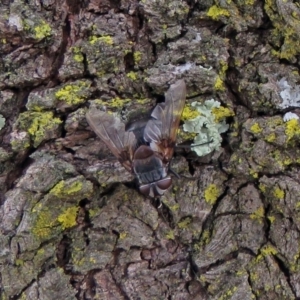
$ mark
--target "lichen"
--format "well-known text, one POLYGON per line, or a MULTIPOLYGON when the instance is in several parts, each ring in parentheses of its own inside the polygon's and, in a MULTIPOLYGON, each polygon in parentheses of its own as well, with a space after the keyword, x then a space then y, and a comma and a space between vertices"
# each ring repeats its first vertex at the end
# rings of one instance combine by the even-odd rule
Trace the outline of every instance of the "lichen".
POLYGON ((130 79, 134 81, 137 80, 137 74, 135 72, 131 71, 129 73, 128 72, 126 76, 130 79))
POLYGON ((230 12, 226 9, 224 9, 216 5, 212 5, 214 6, 210 7, 207 13, 207 16, 211 17, 214 20, 218 20, 223 16, 229 17, 230 16, 230 12))
POLYGON ((175 240, 175 237, 174 232, 175 231, 171 230, 166 234, 166 238, 170 240, 175 240))
POLYGON ((218 75, 215 81, 215 82, 214 86, 215 90, 220 91, 224 91, 225 89, 224 82, 219 75, 218 75))
POLYGON ((235 115, 233 111, 228 108, 221 106, 217 107, 214 107, 212 110, 212 114, 214 115, 215 119, 216 122, 219 123, 225 119, 225 118, 230 117, 235 115))
POLYGON ((5 119, 0 113, 0 130, 4 127, 5 123, 5 119))
POLYGON ((262 132, 262 129, 258 123, 254 123, 250 128, 251 132, 255 134, 258 134, 262 132))
POLYGON ((266 141, 270 143, 274 142, 276 140, 276 136, 274 132, 272 133, 271 133, 267 136, 265 138, 266 141))
POLYGON ((80 48, 78 47, 72 47, 73 58, 76 62, 80 63, 84 61, 84 57, 82 53, 80 48))
POLYGON ((61 225, 63 230, 74 226, 77 224, 76 220, 78 209, 77 205, 66 209, 63 213, 59 215, 57 219, 58 221, 61 225))
POLYGON ((35 37, 36 39, 40 40, 52 35, 52 31, 50 25, 44 21, 43 20, 40 24, 34 27, 35 37))
POLYGON ((206 189, 204 192, 204 197, 206 202, 212 205, 214 205, 220 195, 220 191, 218 187, 214 184, 210 184, 206 189))
MULTIPOLYGON (((194 102, 190 105, 198 112, 198 116, 195 118, 186 120, 183 126, 184 131, 191 133, 196 133, 197 135, 194 140, 193 146, 192 150, 196 152, 198 156, 203 156, 211 152, 220 148, 222 140, 221 134, 227 131, 230 125, 226 124, 224 113, 222 115, 222 109, 215 110, 214 109, 215 113, 220 113, 215 116, 212 109, 220 107, 220 102, 211 99, 204 102, 205 103, 194 102), (216 119, 221 121, 217 122, 216 119)), ((187 110, 188 114, 190 112, 187 110)))
POLYGON ((250 219, 257 220, 258 220, 259 223, 262 223, 264 216, 265 212, 264 207, 259 207, 258 209, 251 214, 250 215, 250 219))
POLYGON ((91 36, 89 39, 90 44, 93 45, 98 42, 106 44, 110 46, 112 46, 114 43, 113 38, 111 36, 107 35, 99 37, 95 36, 91 36))
POLYGON ((135 64, 136 63, 139 63, 141 59, 142 55, 143 54, 139 51, 135 51, 133 55, 134 59, 135 64))
POLYGON ((283 199, 285 195, 285 194, 284 190, 280 189, 279 187, 275 187, 273 191, 274 198, 275 197, 278 199, 283 199))
POLYGON ((71 181, 66 182, 65 180, 62 180, 54 186, 50 191, 50 194, 52 194, 60 198, 68 197, 78 193, 82 189, 83 185, 83 184, 81 181, 77 180, 71 182, 71 181))
POLYGON ((109 100, 105 100, 98 99, 94 100, 94 103, 98 105, 102 105, 106 106, 110 108, 122 108, 127 104, 131 102, 132 102, 132 100, 128 98, 122 99, 118 97, 117 97, 109 100))
POLYGON ((90 82, 81 80, 71 84, 68 84, 64 86, 55 93, 56 98, 60 101, 62 101, 69 105, 77 105, 85 102, 87 98, 88 98, 90 94, 90 90, 89 89, 91 84, 90 82))
POLYGON ((48 132, 56 129, 58 125, 63 122, 58 118, 54 118, 52 112, 33 112, 27 111, 20 114, 16 124, 18 129, 28 132, 34 143, 34 147, 36 147, 45 139, 48 132))
POLYGON ((200 112, 193 107, 190 106, 192 105, 187 104, 184 108, 181 116, 181 120, 185 121, 186 120, 193 119, 199 116, 200 114, 200 112))
POLYGON ((183 229, 187 228, 190 223, 191 223, 192 219, 188 217, 186 218, 185 218, 181 221, 178 223, 178 227, 179 229, 183 229))
POLYGON ((295 137, 299 137, 300 135, 300 128, 299 123, 297 119, 291 119, 285 123, 285 133, 287 137, 287 142, 294 138, 295 137))
POLYGON ((42 239, 46 239, 52 236, 53 231, 57 221, 56 220, 51 213, 47 210, 44 210, 40 212, 39 213, 32 229, 32 231, 33 235, 42 239))

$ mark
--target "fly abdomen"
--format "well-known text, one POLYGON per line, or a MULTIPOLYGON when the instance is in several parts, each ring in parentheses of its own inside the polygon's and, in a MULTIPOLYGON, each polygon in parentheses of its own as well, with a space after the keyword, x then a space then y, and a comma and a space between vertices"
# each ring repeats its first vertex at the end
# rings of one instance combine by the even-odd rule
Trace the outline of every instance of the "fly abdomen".
POLYGON ((143 145, 138 148, 134 154, 133 165, 133 169, 135 174, 139 180, 140 183, 149 183, 157 181, 166 177, 167 175, 166 167, 163 163, 161 157, 148 146, 143 145))

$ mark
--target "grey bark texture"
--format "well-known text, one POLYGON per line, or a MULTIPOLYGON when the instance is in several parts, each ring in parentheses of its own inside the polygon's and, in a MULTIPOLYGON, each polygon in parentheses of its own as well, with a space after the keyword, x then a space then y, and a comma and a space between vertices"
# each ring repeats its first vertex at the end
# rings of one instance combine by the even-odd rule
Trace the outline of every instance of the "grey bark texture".
POLYGON ((83 0, 11 1, 3 0, 0 5, 0 293, 0 299, 186 299, 300 299, 300 179, 299 175, 300 153, 299 149, 300 137, 300 78, 299 74, 300 34, 300 8, 294 1, 268 0, 204 0, 83 0), (173 178, 173 187, 161 198, 162 206, 140 195, 130 182, 134 179, 113 157, 105 145, 89 128, 85 118, 89 106, 118 114, 125 121, 150 112, 170 84, 183 77, 187 85, 187 103, 216 99, 235 114, 226 121, 231 125, 220 150, 206 157, 190 159, 188 151, 177 152, 172 162, 172 168, 181 175, 180 179, 173 178))

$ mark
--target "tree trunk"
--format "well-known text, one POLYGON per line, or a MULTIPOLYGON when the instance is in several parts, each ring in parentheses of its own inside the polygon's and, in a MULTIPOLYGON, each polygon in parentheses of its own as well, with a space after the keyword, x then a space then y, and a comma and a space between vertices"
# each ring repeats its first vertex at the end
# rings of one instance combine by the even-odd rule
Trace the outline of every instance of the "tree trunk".
MULTIPOLYGON (((87 0, 5 1, 1 4, 0 25, 1 68, 0 80, 0 299, 273 299, 300 299, 300 215, 299 150, 300 134, 299 117, 300 97, 299 56, 300 9, 293 1, 269 0, 226 1, 168 0, 87 0), (195 157, 187 150, 176 151, 171 166, 182 178, 173 178, 173 185, 159 201, 143 197, 134 186, 134 176, 126 171, 87 124, 85 114, 90 106, 118 114, 123 121, 147 116, 156 103, 161 102, 168 86, 182 77, 187 85, 187 104, 213 99, 220 102, 234 114, 226 120, 230 127, 223 137, 222 148, 203 158, 195 157)), ((181 132, 178 139, 184 141, 188 137, 181 132)))

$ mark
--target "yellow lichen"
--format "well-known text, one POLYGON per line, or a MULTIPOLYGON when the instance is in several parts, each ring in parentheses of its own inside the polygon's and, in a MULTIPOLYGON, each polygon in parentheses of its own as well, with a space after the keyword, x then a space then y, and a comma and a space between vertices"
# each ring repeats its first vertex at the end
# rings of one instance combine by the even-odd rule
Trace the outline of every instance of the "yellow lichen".
POLYGON ((78 47, 72 47, 72 51, 74 55, 73 54, 73 58, 75 61, 80 63, 83 62, 84 58, 83 54, 82 53, 80 48, 78 47))
POLYGON ((268 216, 268 219, 272 225, 273 222, 274 224, 275 218, 274 216, 268 216))
POLYGON ((77 224, 76 220, 78 209, 78 207, 77 207, 73 206, 75 207, 70 207, 66 209, 63 213, 59 215, 57 219, 59 223, 61 223, 62 228, 63 230, 74 226, 77 224))
POLYGON ((210 184, 206 189, 204 192, 204 197, 206 202, 212 205, 215 203, 220 195, 220 191, 216 185, 214 184, 210 184))
POLYGON ((174 240, 175 238, 174 232, 175 231, 171 230, 166 234, 166 238, 170 240, 174 240))
POLYGON ((53 230, 54 227, 56 223, 56 220, 48 210, 40 211, 35 222, 34 226, 32 230, 33 235, 35 235, 37 237, 44 239, 51 237, 53 230))
POLYGON ((112 46, 114 43, 113 38, 111 36, 107 35, 105 36, 98 37, 96 36, 91 36, 89 39, 90 44, 93 45, 98 42, 106 44, 112 46))
POLYGON ((193 108, 188 104, 184 107, 181 117, 181 120, 185 121, 186 120, 190 120, 195 118, 199 116, 200 114, 200 112, 197 112, 199 111, 193 108))
POLYGON ((250 218, 254 220, 258 220, 260 224, 261 222, 262 224, 262 219, 264 218, 264 214, 265 212, 264 207, 259 207, 256 211, 251 214, 250 213, 250 218))
POLYGON ((18 128, 22 130, 27 131, 33 140, 34 144, 34 147, 36 147, 45 139, 47 132, 57 128, 58 125, 63 122, 58 118, 54 118, 52 112, 35 112, 27 111, 19 115, 18 122, 18 128))
POLYGON ((288 121, 287 121, 285 125, 285 133, 287 136, 287 141, 289 141, 296 136, 299 136, 300 134, 300 127, 297 119, 292 119, 288 121))
POLYGON ((134 72, 132 71, 126 74, 126 76, 130 79, 134 81, 137 80, 137 74, 134 72))
POLYGON ((135 51, 133 55, 134 59, 135 64, 136 63, 139 63, 141 59, 142 55, 143 54, 139 51, 135 51))
POLYGON ((223 91, 225 90, 224 81, 219 77, 221 76, 217 76, 214 86, 215 90, 219 91, 223 91))
POLYGON ((270 245, 263 247, 260 251, 261 253, 264 257, 272 255, 276 255, 278 253, 277 249, 270 245))
POLYGON ((128 98, 124 99, 122 99, 118 97, 117 97, 110 100, 104 101, 100 99, 98 99, 94 100, 95 103, 99 105, 104 105, 110 108, 121 108, 125 105, 131 102, 132 100, 128 98))
POLYGON ((207 13, 207 16, 211 17, 214 20, 218 20, 223 16, 229 17, 230 15, 229 11, 226 9, 224 9, 216 5, 212 5, 214 6, 210 7, 207 13))
POLYGON ((280 189, 279 187, 275 187, 273 191, 273 195, 278 199, 283 199, 285 195, 285 194, 284 190, 280 189))
POLYGON ((222 121, 223 120, 228 117, 233 116, 235 115, 233 111, 228 108, 221 106, 217 107, 215 107, 212 109, 212 113, 214 116, 215 121, 218 123, 222 121))
POLYGON ((268 136, 266 136, 265 140, 270 143, 274 142, 276 140, 276 136, 275 133, 273 133, 269 134, 268 136))
POLYGON ((41 24, 35 27, 34 26, 35 38, 39 40, 40 40, 49 36, 52 34, 50 25, 44 21, 42 21, 41 24))
POLYGON ((191 223, 192 219, 188 217, 184 219, 178 223, 178 228, 183 229, 187 228, 190 223, 191 223))
POLYGON ((120 232, 119 235, 119 239, 122 240, 126 238, 128 234, 126 233, 128 232, 123 231, 125 232, 120 232))
POLYGON ((52 194, 60 198, 68 197, 78 193, 78 192, 82 190, 83 184, 81 181, 65 182, 67 181, 63 180, 58 183, 50 190, 50 194, 52 194))
POLYGON ((60 89, 55 93, 55 95, 57 99, 66 103, 70 105, 75 105, 80 104, 85 102, 89 94, 88 90, 90 86, 90 83, 85 81, 78 81, 77 83, 71 84, 66 85, 60 89))
POLYGON ((254 123, 251 127, 250 129, 252 133, 253 132, 255 134, 261 133, 262 131, 262 129, 258 123, 254 123))

